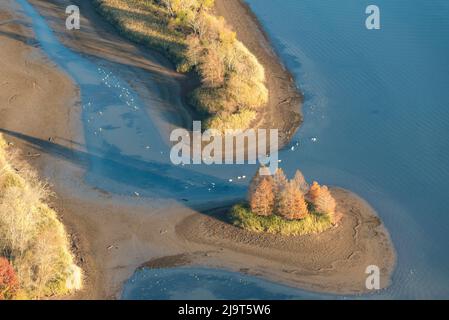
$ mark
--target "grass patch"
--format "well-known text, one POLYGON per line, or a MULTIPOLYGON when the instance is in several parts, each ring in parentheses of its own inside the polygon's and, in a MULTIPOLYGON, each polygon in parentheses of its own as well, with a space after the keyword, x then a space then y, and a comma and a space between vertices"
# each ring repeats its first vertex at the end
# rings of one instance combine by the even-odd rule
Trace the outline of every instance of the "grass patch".
POLYGON ((232 223, 237 226, 246 230, 257 232, 266 232, 274 234, 278 234, 296 236, 320 233, 332 227, 333 225, 329 216, 315 212, 310 212, 304 219, 298 220, 287 220, 277 215, 263 216, 259 216, 253 213, 246 204, 236 204, 231 210, 230 214, 232 223))
POLYGON ((201 113, 206 115, 205 127, 219 130, 232 129, 245 129, 249 128, 257 113, 268 101, 268 90, 265 84, 265 70, 254 55, 237 39, 236 35, 226 23, 223 18, 214 16, 211 11, 214 0, 91 0, 96 4, 97 10, 127 38, 160 51, 172 60, 176 64, 178 72, 187 72, 193 69, 198 74, 202 84, 190 94, 189 100, 201 113))
POLYGON ((45 203, 50 193, 47 185, 39 180, 35 172, 8 149, 6 144, 0 134, 0 255, 6 258, 11 264, 16 272, 19 283, 19 289, 14 298, 35 299, 66 294, 81 287, 81 269, 75 265, 71 252, 67 233, 63 225, 59 220, 56 212, 45 203))

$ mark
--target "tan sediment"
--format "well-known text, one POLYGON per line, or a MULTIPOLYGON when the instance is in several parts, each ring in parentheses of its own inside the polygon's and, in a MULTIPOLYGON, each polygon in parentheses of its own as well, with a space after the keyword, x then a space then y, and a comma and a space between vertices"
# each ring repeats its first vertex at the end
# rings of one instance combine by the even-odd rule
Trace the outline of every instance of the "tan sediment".
MULTIPOLYGON (((144 203, 122 204, 109 194, 86 187, 83 183, 84 165, 76 160, 76 151, 82 151, 84 143, 81 130, 77 88, 70 79, 49 62, 36 47, 32 31, 24 25, 26 19, 17 14, 16 8, 11 9, 12 0, 0 3, 0 17, 3 22, 0 26, 0 67, 2 74, 0 85, 0 127, 9 141, 13 141, 25 154, 38 152, 41 156, 26 159, 53 183, 57 196, 54 200, 54 205, 72 235, 73 247, 78 257, 78 263, 87 275, 85 290, 70 298, 92 299, 97 298, 117 298, 124 280, 148 260, 158 267, 180 264, 196 264, 246 272, 289 284, 323 292, 360 292, 360 281, 365 278, 366 263, 379 265, 382 269, 382 285, 386 285, 394 264, 394 252, 386 234, 379 225, 379 220, 362 208, 360 215, 355 214, 364 204, 349 193, 345 199, 349 214, 340 227, 317 236, 296 240, 279 238, 272 246, 287 243, 292 246, 316 242, 312 256, 323 261, 308 260, 304 265, 296 264, 296 260, 286 260, 284 251, 264 245, 269 238, 244 232, 206 215, 172 201, 152 204, 144 203), (344 238, 336 250, 329 242, 333 233, 344 238), (73 152, 73 158, 69 159, 58 156, 61 149, 73 152), (356 276, 349 278, 344 266, 348 266, 356 276), (200 228, 201 232, 196 236, 193 228, 200 228), (358 246, 351 247, 355 240, 359 242, 358 246), (326 243, 319 240, 324 237, 329 239, 326 243), (336 283, 342 284, 338 291, 335 287, 336 283), (213 229, 205 230, 209 225, 213 229)), ((61 0, 43 1, 31 0, 64 40, 65 44, 78 51, 107 61, 108 66, 130 82, 149 105, 176 116, 162 121, 164 127, 180 125, 185 117, 175 112, 181 104, 175 96, 183 89, 178 81, 181 76, 173 72, 169 63, 157 54, 149 52, 123 39, 93 11, 89 1, 69 1, 61 0), (65 7, 69 4, 80 4, 83 12, 82 33, 66 33, 64 25, 65 7), (149 77, 158 84, 157 93, 145 83, 149 77)))

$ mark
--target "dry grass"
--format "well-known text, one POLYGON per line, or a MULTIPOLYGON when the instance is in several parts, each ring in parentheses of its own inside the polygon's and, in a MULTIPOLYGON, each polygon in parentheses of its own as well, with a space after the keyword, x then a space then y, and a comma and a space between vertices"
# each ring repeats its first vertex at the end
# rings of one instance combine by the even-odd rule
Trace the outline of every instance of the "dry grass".
POLYGON ((35 299, 66 294, 76 289, 80 289, 82 277, 80 268, 75 265, 70 249, 68 237, 63 225, 59 220, 55 211, 50 208, 45 202, 50 193, 46 184, 41 182, 33 170, 8 148, 0 134, 0 256, 5 256, 12 264, 19 278, 20 288, 17 298, 35 299))
POLYGON ((182 65, 184 58, 183 53, 186 49, 185 38, 183 33, 168 27, 168 13, 163 7, 151 0, 93 0, 101 14, 125 36, 136 42, 144 44, 157 49, 168 55, 178 65, 182 65))
POLYGON ((248 128, 252 122, 256 117, 256 112, 252 110, 247 109, 243 109, 238 112, 230 114, 224 114, 222 113, 212 117, 207 120, 206 125, 207 128, 213 128, 219 131, 224 132, 229 129, 231 130, 236 129, 244 128, 248 128))
POLYGON ((265 84, 265 72, 263 67, 252 53, 237 39, 235 34, 223 19, 212 15, 209 9, 213 4, 213 0, 93 0, 101 14, 123 34, 134 41, 145 44, 161 51, 176 63, 178 71, 185 72, 194 69, 202 79, 202 85, 190 95, 190 102, 210 120, 205 122, 208 128, 220 129, 245 129, 249 128, 257 113, 268 101, 268 90, 265 84))

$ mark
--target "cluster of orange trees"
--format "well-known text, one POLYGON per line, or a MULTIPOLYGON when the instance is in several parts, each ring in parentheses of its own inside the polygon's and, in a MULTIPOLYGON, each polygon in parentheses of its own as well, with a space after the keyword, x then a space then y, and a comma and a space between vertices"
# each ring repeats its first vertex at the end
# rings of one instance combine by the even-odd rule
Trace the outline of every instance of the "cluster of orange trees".
POLYGON ((315 181, 311 186, 307 183, 302 173, 298 170, 293 179, 288 180, 282 169, 278 169, 273 176, 261 176, 257 172, 251 183, 249 193, 249 200, 251 211, 255 214, 261 216, 269 216, 275 214, 280 216, 288 220, 297 220, 305 218, 311 211, 318 213, 330 215, 332 221, 336 220, 336 203, 327 186, 321 186, 315 181))

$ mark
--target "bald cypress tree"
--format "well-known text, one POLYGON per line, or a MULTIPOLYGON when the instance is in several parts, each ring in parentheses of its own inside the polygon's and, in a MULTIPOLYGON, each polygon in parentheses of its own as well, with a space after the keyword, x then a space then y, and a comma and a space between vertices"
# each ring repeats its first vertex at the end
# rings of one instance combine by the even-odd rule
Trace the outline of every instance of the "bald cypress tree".
POLYGON ((293 179, 293 182, 299 190, 305 194, 307 193, 309 189, 309 185, 305 179, 305 178, 301 171, 299 170, 297 170, 293 179))
POLYGON ((252 196, 256 190, 260 183, 263 177, 264 176, 261 176, 259 170, 257 170, 255 174, 251 180, 248 191, 248 197, 249 201, 252 197, 252 196))
POLYGON ((286 178, 285 174, 281 168, 278 168, 274 174, 273 176, 274 186, 274 190, 276 194, 280 194, 286 186, 288 182, 287 178, 286 178))
POLYGON ((315 199, 315 200, 314 204, 317 211, 331 215, 335 214, 336 204, 335 200, 331 194, 327 186, 322 186, 320 189, 319 195, 315 199))
POLYGON ((336 212, 336 202, 334 198, 331 194, 327 186, 321 186, 315 181, 310 188, 307 194, 307 200, 311 202, 317 212, 322 213, 329 215, 335 224, 340 218, 340 216, 337 217, 336 212))
POLYGON ((306 200, 312 203, 313 204, 316 200, 316 199, 319 195, 321 190, 321 186, 315 181, 314 181, 306 194, 306 200))
POLYGON ((295 184, 290 182, 285 187, 281 192, 279 198, 277 209, 278 214, 286 219, 290 220, 301 219, 305 217, 308 213, 307 203, 304 198, 304 194, 297 188, 295 184))
POLYGON ((265 178, 262 178, 252 194, 251 193, 250 202, 251 211, 255 214, 262 216, 267 216, 272 215, 274 211, 275 197, 273 190, 273 181, 270 176, 265 178))

